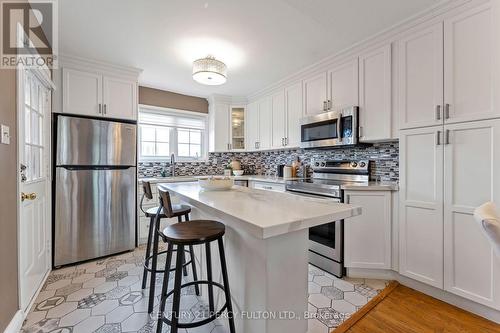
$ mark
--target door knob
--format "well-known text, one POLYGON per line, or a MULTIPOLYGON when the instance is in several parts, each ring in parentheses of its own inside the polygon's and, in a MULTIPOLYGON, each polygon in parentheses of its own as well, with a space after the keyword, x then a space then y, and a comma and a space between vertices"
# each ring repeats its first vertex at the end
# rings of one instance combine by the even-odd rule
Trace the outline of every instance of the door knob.
POLYGON ((31 193, 27 194, 23 192, 21 194, 21 199, 22 201, 29 200, 35 200, 37 196, 36 197, 36 193, 31 193))

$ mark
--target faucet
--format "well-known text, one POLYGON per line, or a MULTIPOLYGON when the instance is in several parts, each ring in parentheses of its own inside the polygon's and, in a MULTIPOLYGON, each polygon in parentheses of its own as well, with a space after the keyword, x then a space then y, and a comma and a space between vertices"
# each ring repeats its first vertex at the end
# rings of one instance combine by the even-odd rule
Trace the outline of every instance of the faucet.
POLYGON ((175 154, 172 153, 170 157, 171 176, 174 177, 176 176, 175 163, 175 154))

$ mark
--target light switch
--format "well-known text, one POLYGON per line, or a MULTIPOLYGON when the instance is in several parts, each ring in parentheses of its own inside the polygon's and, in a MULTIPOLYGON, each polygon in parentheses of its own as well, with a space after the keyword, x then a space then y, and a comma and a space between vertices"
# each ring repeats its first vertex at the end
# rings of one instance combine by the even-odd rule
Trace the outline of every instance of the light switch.
POLYGON ((10 144, 10 127, 3 124, 1 124, 0 129, 1 136, 0 140, 2 144, 10 144))

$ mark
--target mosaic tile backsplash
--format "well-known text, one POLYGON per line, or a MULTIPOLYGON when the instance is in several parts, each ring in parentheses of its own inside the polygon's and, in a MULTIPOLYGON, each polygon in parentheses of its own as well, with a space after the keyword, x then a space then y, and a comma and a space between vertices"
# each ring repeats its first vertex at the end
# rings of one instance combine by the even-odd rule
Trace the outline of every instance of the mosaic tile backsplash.
MULTIPOLYGON (((305 150, 301 149, 255 152, 245 152, 209 153, 208 161, 191 163, 176 162, 176 176, 213 175, 222 175, 225 166, 234 158, 240 161, 245 174, 274 176, 277 172, 277 166, 281 164, 290 164, 298 157, 302 164, 309 165, 313 159, 344 160, 358 160, 365 159, 371 161, 371 180, 399 181, 399 142, 390 143, 379 143, 371 145, 323 150, 305 150)), ((138 166, 140 178, 145 177, 151 177, 170 176, 170 162, 140 162, 138 166)), ((309 167, 309 172, 313 171, 309 167)))

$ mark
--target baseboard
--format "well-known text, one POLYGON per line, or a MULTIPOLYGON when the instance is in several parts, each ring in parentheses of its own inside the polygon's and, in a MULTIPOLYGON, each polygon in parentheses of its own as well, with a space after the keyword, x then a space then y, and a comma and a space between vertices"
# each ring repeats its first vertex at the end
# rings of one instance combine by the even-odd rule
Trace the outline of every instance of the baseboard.
POLYGON ((472 313, 492 321, 500 324, 500 311, 494 309, 443 290, 425 284, 402 275, 397 272, 391 270, 373 269, 349 268, 347 270, 347 276, 355 278, 366 278, 392 280, 396 280, 401 284, 408 287, 445 302, 472 313))
POLYGON ((17 333, 21 330, 24 318, 24 313, 20 310, 18 310, 13 317, 9 324, 4 331, 4 333, 17 333))
POLYGON ((397 274, 398 276, 397 280, 403 285, 416 290, 425 294, 462 309, 497 323, 500 324, 500 311, 494 309, 459 296, 443 290, 428 285, 404 276, 397 274))

